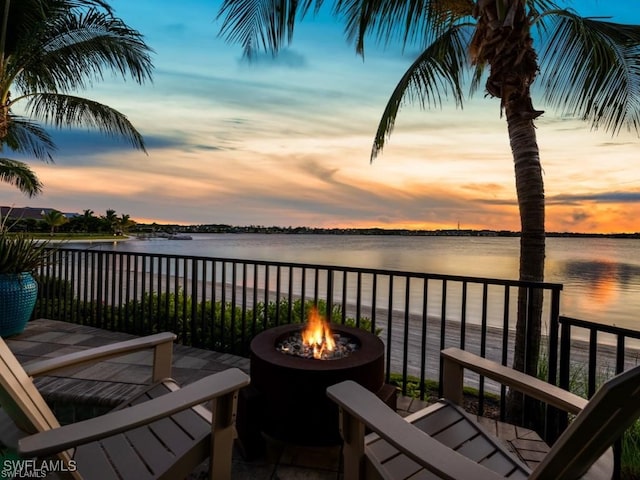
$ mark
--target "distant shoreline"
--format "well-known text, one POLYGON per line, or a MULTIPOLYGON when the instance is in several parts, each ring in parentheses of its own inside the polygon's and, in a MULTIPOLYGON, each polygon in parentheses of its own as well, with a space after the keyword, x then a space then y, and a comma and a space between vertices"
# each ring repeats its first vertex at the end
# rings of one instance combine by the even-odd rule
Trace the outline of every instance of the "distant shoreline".
MULTIPOLYGON (((258 226, 235 226, 220 224, 194 225, 162 225, 154 224, 155 229, 183 233, 213 233, 220 234, 227 233, 232 234, 247 233, 270 234, 304 234, 327 235, 378 235, 401 236, 453 236, 476 237, 520 237, 520 232, 501 230, 442 229, 434 230, 391 229, 377 228, 334 228, 258 226)), ((547 232, 545 237, 552 238, 562 237, 573 238, 609 238, 640 239, 640 232, 632 233, 588 233, 566 232, 547 232)), ((150 225, 138 224, 138 232, 153 227, 150 225)))

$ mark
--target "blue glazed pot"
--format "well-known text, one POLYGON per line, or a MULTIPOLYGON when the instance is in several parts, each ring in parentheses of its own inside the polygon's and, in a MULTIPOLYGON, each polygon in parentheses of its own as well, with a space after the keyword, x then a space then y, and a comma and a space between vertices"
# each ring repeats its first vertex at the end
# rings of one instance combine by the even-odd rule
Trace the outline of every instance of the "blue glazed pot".
POLYGON ((18 274, 0 274, 0 337, 7 337, 21 333, 25 327, 32 314, 37 299, 38 287, 37 283, 31 273, 25 272, 18 274))

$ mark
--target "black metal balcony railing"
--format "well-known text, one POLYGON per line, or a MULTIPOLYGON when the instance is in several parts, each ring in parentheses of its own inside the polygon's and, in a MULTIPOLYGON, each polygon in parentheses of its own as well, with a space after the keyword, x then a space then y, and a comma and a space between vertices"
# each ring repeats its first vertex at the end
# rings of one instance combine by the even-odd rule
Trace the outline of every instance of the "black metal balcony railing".
MULTIPOLYGON (((616 373, 636 363, 636 357, 624 339, 640 339, 640 333, 559 316, 562 284, 532 283, 495 279, 324 265, 154 254, 83 250, 63 248, 54 251, 50 262, 40 270, 41 292, 35 315, 143 335, 160 330, 172 330, 182 344, 247 356, 249 342, 256 333, 273 325, 304 320, 308 309, 317 304, 333 322, 351 323, 379 334, 386 346, 386 375, 399 374, 402 393, 406 395, 410 379, 417 382, 420 396, 425 398, 425 380, 442 378, 439 353, 444 347, 457 346, 509 365, 512 360, 518 291, 525 288, 530 299, 536 289, 544 294, 544 333, 543 350, 547 356, 546 380, 565 388, 569 388, 569 373, 575 365, 587 365, 589 396, 595 391, 598 376, 608 364, 616 373)), ((506 392, 480 377, 470 377, 467 382, 479 389, 479 409, 481 414, 487 393, 498 394, 503 417, 506 392)))
MULTIPOLYGON (((182 343, 192 346, 223 350, 233 354, 247 355, 246 346, 254 334, 272 324, 303 320, 309 304, 323 303, 326 315, 334 322, 350 321, 379 334, 386 345, 387 374, 400 373, 404 384, 409 376, 418 377, 422 385, 425 379, 438 379, 441 374, 439 353, 442 348, 454 345, 506 363, 512 361, 517 292, 517 288, 542 289, 545 293, 545 324, 552 329, 557 322, 561 285, 526 283, 515 281, 398 271, 305 264, 86 250, 58 249, 41 273, 42 278, 55 279, 43 283, 38 315, 144 335, 159 329, 168 329, 178 334, 182 343)), ((477 386, 484 387, 480 378, 477 386)))

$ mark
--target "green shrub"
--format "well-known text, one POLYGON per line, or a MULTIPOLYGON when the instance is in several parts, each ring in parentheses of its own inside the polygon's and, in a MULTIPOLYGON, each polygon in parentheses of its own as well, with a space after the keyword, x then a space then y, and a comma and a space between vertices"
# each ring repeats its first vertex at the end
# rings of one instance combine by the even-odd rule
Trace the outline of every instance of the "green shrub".
POLYGON ((626 430, 623 436, 622 441, 621 470, 621 478, 626 479, 640 479, 640 422, 636 421, 631 427, 626 430))
MULTIPOLYGON (((248 356, 250 342, 255 335, 268 328, 288 323, 303 323, 311 310, 316 307, 321 315, 326 317, 327 303, 320 299, 315 306, 311 300, 303 302, 299 299, 290 303, 285 299, 257 303, 254 308, 243 309, 228 302, 213 301, 196 302, 181 289, 176 293, 145 293, 141 299, 126 302, 119 306, 112 306, 103 302, 85 301, 74 296, 73 288, 70 283, 53 278, 45 278, 36 309, 37 315, 107 329, 143 335, 172 330, 178 337, 178 342, 186 345, 239 355, 248 356)), ((367 318, 356 319, 345 316, 344 323, 371 331, 371 321, 367 318)), ((341 305, 333 304, 331 312, 332 321, 339 323, 343 320, 341 305)))
POLYGON ((49 298, 58 300, 65 299, 73 299, 73 287, 70 281, 69 281, 55 277, 48 276, 34 275, 38 283, 38 298, 49 298))
POLYGON ((414 376, 408 375, 405 383, 400 373, 391 373, 389 381, 390 384, 395 386, 400 394, 402 392, 404 386, 405 391, 404 395, 409 397, 421 399, 428 402, 432 402, 438 400, 438 382, 434 380, 425 379, 424 385, 421 384, 420 379, 414 376), (422 385, 424 390, 424 397, 422 399, 421 390, 422 385))

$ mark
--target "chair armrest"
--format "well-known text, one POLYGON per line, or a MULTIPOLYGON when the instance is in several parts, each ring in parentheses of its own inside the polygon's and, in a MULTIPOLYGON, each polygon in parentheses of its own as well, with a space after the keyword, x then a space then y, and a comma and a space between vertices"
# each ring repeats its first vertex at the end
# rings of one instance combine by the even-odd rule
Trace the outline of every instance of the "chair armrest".
MULTIPOLYGON (((340 406, 342 417, 346 414, 350 416, 347 422, 356 421, 363 423, 382 438, 426 469, 443 479, 455 479, 476 478, 486 480, 503 478, 494 472, 454 451, 409 423, 392 410, 370 391, 353 381, 345 381, 327 388, 327 396, 340 406)), ((341 418, 341 434, 345 435, 343 423, 341 418)), ((352 440, 347 438, 345 444, 352 440)))
MULTIPOLYGON (((44 375, 56 370, 102 360, 123 355, 145 349, 154 348, 171 344, 171 349, 177 336, 169 331, 157 334, 136 338, 129 340, 89 349, 44 360, 39 360, 28 363, 24 365, 24 369, 30 377, 44 375)), ((170 376, 170 371, 165 373, 162 378, 170 376)), ((154 366, 158 361, 159 359, 154 359, 154 366)), ((169 358, 169 366, 170 368, 171 358, 169 358)))
POLYGON ((444 392, 444 397, 456 403, 460 404, 462 394, 463 372, 465 368, 517 390, 529 396, 547 403, 570 413, 577 414, 588 404, 587 400, 568 391, 526 374, 466 351, 456 348, 448 348, 441 351, 445 371, 443 388, 444 392))
POLYGON ((39 457, 48 455, 136 428, 215 398, 232 393, 249 384, 249 376, 237 368, 232 368, 206 377, 182 388, 145 402, 90 419, 32 435, 19 440, 18 450, 22 456, 39 457))

